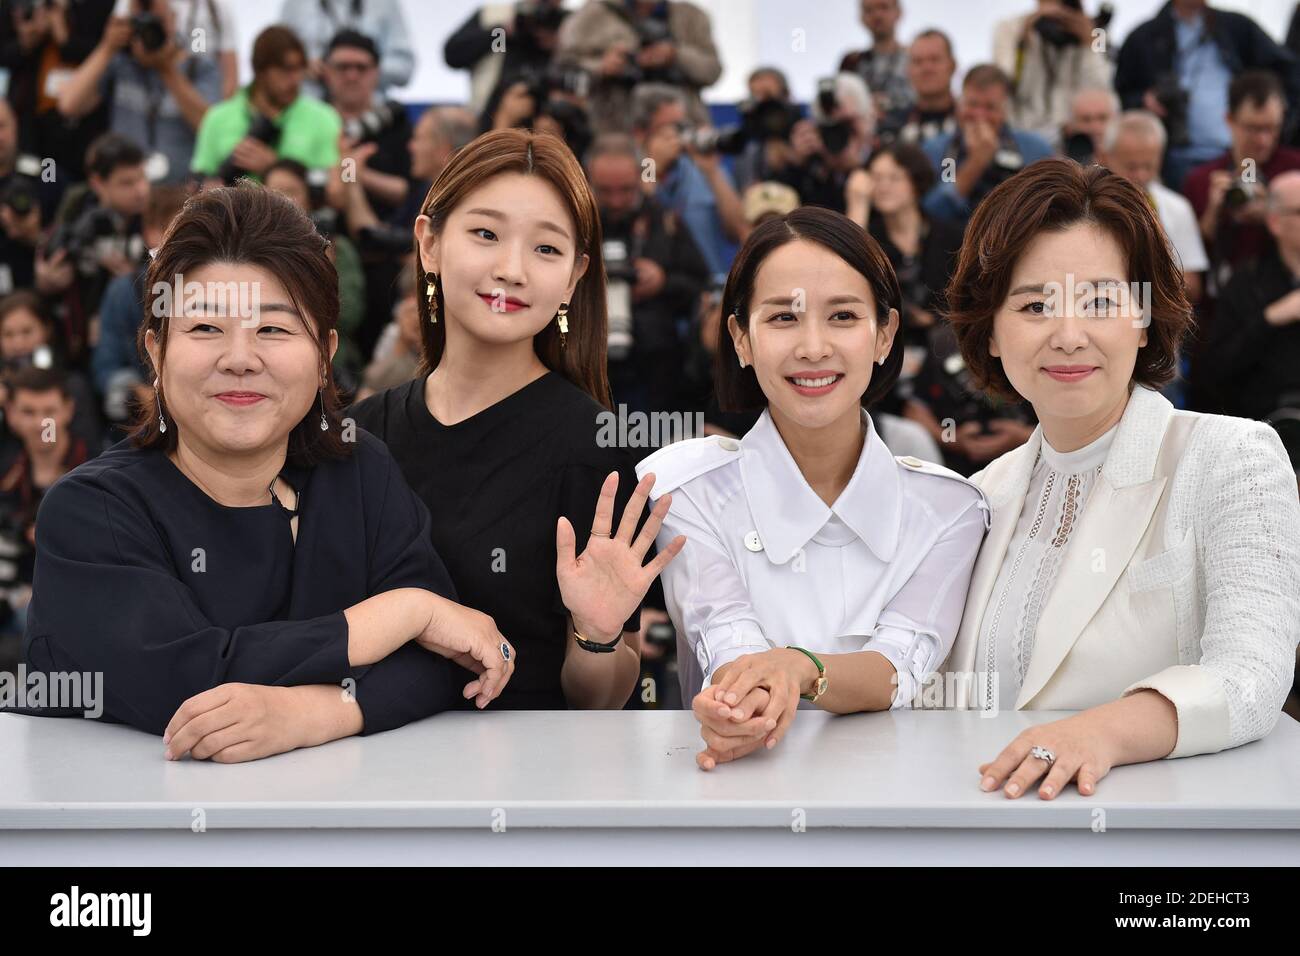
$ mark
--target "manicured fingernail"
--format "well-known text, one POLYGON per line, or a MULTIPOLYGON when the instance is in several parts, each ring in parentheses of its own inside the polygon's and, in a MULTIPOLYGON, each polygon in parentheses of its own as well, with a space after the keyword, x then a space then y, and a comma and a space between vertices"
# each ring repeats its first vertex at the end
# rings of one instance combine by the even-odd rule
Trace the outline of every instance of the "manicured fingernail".
POLYGON ((731 714, 730 708, 724 705, 720 705, 718 711, 719 715, 725 717, 731 714))
POLYGON ((766 742, 765 746, 769 749, 775 746, 777 740, 773 737, 769 737, 766 742))
POLYGON ((765 724, 765 730, 769 731, 774 729, 776 725, 776 721, 769 718, 765 724))
POLYGON ((729 692, 725 698, 727 704, 736 704, 739 699, 737 694, 733 692, 729 692))
POLYGON ((982 780, 980 785, 981 789, 987 792, 993 789, 996 785, 996 781, 994 777, 990 775, 986 775, 982 780))
POLYGON ((1014 782, 1007 785, 1006 791, 1009 796, 1017 796, 1020 792, 1020 786, 1014 782))
POLYGON ((1042 792, 1045 797, 1049 797, 1053 796, 1054 792, 1054 788, 1050 785, 1046 785, 1042 788, 1042 792))

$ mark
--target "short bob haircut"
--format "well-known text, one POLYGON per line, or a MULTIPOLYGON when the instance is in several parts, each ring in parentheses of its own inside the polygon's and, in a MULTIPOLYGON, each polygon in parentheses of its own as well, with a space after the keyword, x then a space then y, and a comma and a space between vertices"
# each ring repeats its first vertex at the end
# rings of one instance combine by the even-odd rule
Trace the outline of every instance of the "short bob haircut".
POLYGON ((967 227, 954 271, 947 287, 948 319, 953 327, 961 354, 977 386, 993 397, 1023 402, 1007 377, 1000 359, 988 354, 995 316, 1005 302, 1016 263, 1039 233, 1063 230, 1079 223, 1093 223, 1113 236, 1127 259, 1128 281, 1150 282, 1150 295, 1143 300, 1149 313, 1148 344, 1139 350, 1132 378, 1136 383, 1158 389, 1176 377, 1180 342, 1192 323, 1192 311, 1184 290, 1184 278, 1161 225, 1143 191, 1128 180, 1099 165, 1085 167, 1063 157, 1038 160, 991 191, 978 206, 967 227))
MULTIPOLYGON (((352 448, 341 437, 341 401, 332 374, 328 348, 330 332, 336 328, 339 309, 338 275, 327 255, 327 243, 316 230, 314 223, 286 197, 246 180, 234 186, 211 189, 189 199, 171 223, 148 269, 145 284, 145 308, 137 339, 138 352, 150 379, 158 379, 158 400, 165 415, 168 405, 159 369, 154 368, 145 346, 146 333, 152 330, 159 341, 161 363, 165 364, 171 316, 158 300, 195 271, 211 264, 244 264, 258 267, 277 277, 316 342, 320 374, 325 382, 320 398, 288 434, 287 463, 307 468, 323 461, 348 458, 352 448), (319 416, 323 410, 330 426, 322 431, 319 416)), ((165 432, 159 430, 159 407, 152 403, 138 407, 129 438, 136 448, 157 448, 169 453, 176 448, 178 428, 173 420, 165 432)), ((181 308, 184 303, 172 302, 173 309, 181 308)))
MULTIPOLYGON (((440 236, 451 213, 471 192, 498 175, 512 173, 536 176, 555 188, 576 227, 574 262, 586 253, 589 266, 576 284, 567 314, 569 330, 563 341, 554 319, 533 337, 534 351, 546 367, 562 375, 608 410, 612 406, 607 371, 607 308, 601 225, 596 203, 581 166, 568 146, 553 135, 515 128, 484 133, 455 152, 426 194, 420 214, 428 216, 435 233, 440 236)), ((421 375, 437 368, 446 345, 444 290, 439 286, 430 304, 429 285, 421 264, 419 240, 413 240, 415 285, 417 289, 423 351, 421 375)))
MULTIPOLYGON (((734 261, 723 292, 722 309, 724 317, 734 314, 741 329, 748 330, 753 290, 758 271, 768 256, 783 245, 800 240, 815 243, 829 250, 866 278, 875 301, 877 323, 886 323, 890 309, 898 309, 900 326, 895 335, 896 347, 891 349, 883 365, 874 367, 870 383, 860 402, 868 408, 890 392, 899 377, 902 365, 902 293, 890 261, 877 242, 846 216, 823 207, 807 206, 764 222, 752 231, 734 261)), ((741 369, 733 340, 725 326, 720 331, 715 361, 715 392, 723 411, 749 411, 766 407, 767 401, 752 366, 741 369)))

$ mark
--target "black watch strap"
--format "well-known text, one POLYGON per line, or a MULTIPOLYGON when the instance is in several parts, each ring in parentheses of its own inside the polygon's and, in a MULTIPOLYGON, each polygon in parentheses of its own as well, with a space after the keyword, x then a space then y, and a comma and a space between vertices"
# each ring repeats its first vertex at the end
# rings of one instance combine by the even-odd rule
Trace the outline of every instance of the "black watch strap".
POLYGON ((575 639, 578 644, 583 650, 595 653, 606 653, 613 652, 621 640, 621 632, 610 643, 599 643, 588 640, 575 630, 574 633, 575 639))

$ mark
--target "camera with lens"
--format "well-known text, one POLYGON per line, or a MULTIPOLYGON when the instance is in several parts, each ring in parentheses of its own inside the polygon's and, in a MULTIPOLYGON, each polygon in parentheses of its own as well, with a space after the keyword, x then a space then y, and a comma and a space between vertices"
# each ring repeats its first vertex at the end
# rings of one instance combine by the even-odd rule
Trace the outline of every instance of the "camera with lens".
MULTIPOLYGON (((1047 44, 1059 48, 1080 44, 1078 36, 1067 30, 1063 23, 1053 17, 1042 17, 1034 22, 1034 29, 1047 44)), ((1114 10, 1110 3, 1103 3, 1100 7, 1098 13, 1092 20, 1095 28, 1105 30, 1113 18, 1114 10)), ((1082 0, 1060 0, 1062 6, 1082 13, 1082 0)))
MULTIPOLYGON (((683 85, 686 77, 675 63, 665 67, 642 68, 634 62, 628 62, 620 73, 607 78, 609 82, 621 85, 632 86, 646 82, 658 82, 673 85, 683 85)), ((639 46, 643 49, 660 42, 672 42, 673 38, 667 22, 658 18, 652 17, 638 20, 635 25, 639 46)))
POLYGON ((26 175, 14 174, 0 191, 0 204, 8 208, 17 216, 22 217, 28 215, 39 203, 39 196, 36 180, 26 175))
POLYGON ((848 144, 852 133, 852 124, 847 120, 831 120, 838 107, 835 78, 825 78, 818 81, 817 90, 817 104, 819 109, 817 125, 823 144, 829 153, 834 154, 843 151, 848 144))
POLYGON ((636 267, 627 242, 624 238, 606 237, 601 245, 607 278, 606 289, 608 324, 607 354, 610 361, 620 361, 626 359, 630 353, 634 342, 633 329, 632 291, 637 281, 636 267))
POLYGON ((1177 74, 1171 71, 1161 75, 1154 85, 1152 91, 1155 98, 1165 112, 1162 121, 1165 127, 1169 146, 1185 146, 1190 140, 1188 129, 1188 115, 1189 93, 1181 87, 1177 74))
POLYGON ((1095 161, 1095 146, 1092 136, 1083 132, 1073 132, 1063 138, 1062 150, 1066 157, 1084 166, 1092 165, 1095 161))
POLYGON ((139 236, 129 237, 122 217, 111 209, 96 205, 83 212, 79 217, 56 227, 47 244, 45 254, 48 258, 62 249, 81 275, 92 275, 99 269, 99 259, 102 253, 115 249, 130 258, 138 258, 144 250, 139 236))
POLYGON ((376 141, 401 119, 404 109, 403 105, 390 101, 385 102, 372 108, 359 116, 344 120, 343 130, 346 137, 358 144, 376 141))
POLYGON ((566 15, 566 11, 561 6, 537 2, 537 0, 522 0, 516 8, 515 19, 516 30, 519 35, 532 38, 539 32, 554 32, 558 31, 566 15))
POLYGON ((140 0, 140 12, 130 18, 132 37, 138 39, 145 51, 152 53, 157 51, 166 43, 167 37, 162 19, 153 12, 153 0, 140 0))
MULTIPOLYGON (((281 132, 279 127, 272 120, 260 113, 255 113, 246 136, 263 143, 272 149, 277 149, 281 132)), ((231 155, 227 157, 215 174, 228 185, 233 185, 239 178, 247 173, 231 155)))
POLYGON ((1224 195, 1224 204, 1228 209, 1236 210, 1246 205, 1262 193, 1255 181, 1237 177, 1226 191, 1224 195))
POLYGON ((741 119, 740 123, 713 130, 692 130, 687 137, 687 141, 695 150, 705 153, 715 151, 733 155, 741 153, 749 143, 773 140, 787 140, 794 126, 802 117, 798 107, 778 99, 755 100, 751 98, 741 102, 738 107, 741 119))

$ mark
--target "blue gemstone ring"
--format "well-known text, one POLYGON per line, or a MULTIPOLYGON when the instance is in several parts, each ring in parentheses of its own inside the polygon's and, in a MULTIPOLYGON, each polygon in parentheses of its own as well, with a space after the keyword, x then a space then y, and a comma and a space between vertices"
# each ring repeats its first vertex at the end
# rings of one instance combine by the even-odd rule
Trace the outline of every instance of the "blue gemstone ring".
POLYGON ((509 662, 511 658, 511 650, 509 644, 503 641, 500 646, 500 650, 504 661, 509 662))

